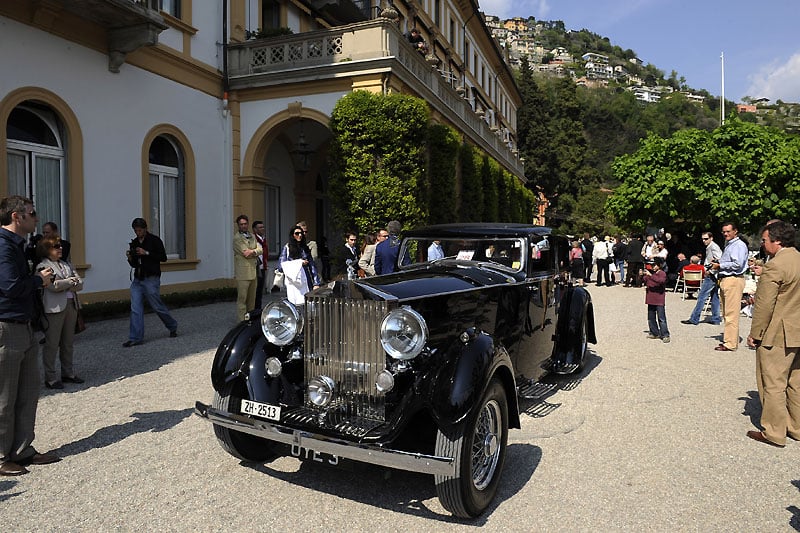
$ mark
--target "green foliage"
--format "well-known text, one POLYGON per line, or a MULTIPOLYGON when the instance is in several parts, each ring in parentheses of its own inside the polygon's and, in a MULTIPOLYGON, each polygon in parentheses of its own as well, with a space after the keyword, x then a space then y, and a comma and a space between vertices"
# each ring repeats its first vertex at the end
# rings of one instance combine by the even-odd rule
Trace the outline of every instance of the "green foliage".
MULTIPOLYGON (((162 294, 162 299, 167 306, 172 309, 186 307, 204 305, 224 301, 234 301, 236 297, 236 287, 225 287, 219 288, 177 293, 162 294)), ((80 309, 85 320, 89 322, 126 316, 130 313, 130 300, 117 300, 83 304, 80 309)), ((146 305, 145 309, 150 310, 146 305)))
POLYGON ((365 91, 354 91, 341 98, 333 110, 330 125, 333 137, 329 153, 331 169, 330 187, 332 195, 342 200, 332 204, 334 224, 344 232, 349 229, 364 233, 395 219, 407 226, 427 223, 429 190, 425 172, 426 138, 430 113, 426 103, 421 99, 401 94, 380 95, 365 91))
POLYGON ((499 166, 487 156, 483 154, 480 175, 484 193, 483 197, 484 201, 484 205, 482 221, 498 221, 498 187, 495 170, 499 166))
POLYGON ((429 179, 431 188, 429 202, 429 220, 430 224, 450 223, 457 220, 456 187, 456 167, 458 160, 460 141, 458 134, 455 130, 447 126, 435 124, 430 126, 428 147, 429 151, 429 179))
POLYGON ((800 139, 777 130, 731 119, 723 126, 711 132, 695 129, 680 130, 665 140, 652 134, 645 139, 636 153, 618 157, 613 166, 613 171, 622 183, 606 205, 624 227, 641 228, 648 224, 679 226, 688 231, 697 231, 718 226, 722 220, 736 220, 743 231, 754 231, 769 218, 797 220, 800 197, 800 139))
POLYGON ((461 145, 460 154, 461 180, 461 189, 459 209, 459 222, 478 222, 483 220, 483 208, 484 204, 483 189, 481 185, 481 177, 480 172, 482 165, 482 157, 478 150, 467 143, 461 145))

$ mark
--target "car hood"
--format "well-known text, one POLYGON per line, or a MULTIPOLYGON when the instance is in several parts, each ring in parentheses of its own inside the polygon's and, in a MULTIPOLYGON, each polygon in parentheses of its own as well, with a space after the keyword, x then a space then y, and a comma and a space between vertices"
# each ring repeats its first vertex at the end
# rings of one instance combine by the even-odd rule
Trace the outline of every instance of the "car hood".
MULTIPOLYGON (((485 287, 512 284, 524 280, 524 274, 519 272, 511 272, 490 264, 459 261, 444 261, 433 264, 427 264, 406 268, 399 272, 386 275, 365 278, 348 282, 337 282, 335 286, 329 286, 328 290, 336 295, 367 298, 378 298, 406 300, 469 290, 485 287)), ((315 294, 322 295, 327 289, 319 289, 315 294)))

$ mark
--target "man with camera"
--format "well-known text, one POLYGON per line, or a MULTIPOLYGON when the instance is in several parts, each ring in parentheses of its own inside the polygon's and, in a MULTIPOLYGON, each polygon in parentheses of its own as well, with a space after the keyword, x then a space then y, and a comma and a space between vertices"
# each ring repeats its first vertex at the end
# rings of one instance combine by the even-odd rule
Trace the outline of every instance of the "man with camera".
POLYGON ((0 301, 0 476, 17 476, 29 473, 25 466, 47 464, 59 461, 59 457, 51 453, 39 453, 33 446, 36 413, 39 395, 39 381, 38 344, 34 340, 32 322, 35 317, 35 301, 39 289, 49 286, 54 275, 52 268, 44 268, 34 274, 30 271, 24 250, 26 236, 35 230, 37 217, 32 201, 20 196, 11 196, 0 200, 0 301))
POLYGON ((167 257, 163 241, 157 236, 147 231, 147 222, 142 218, 135 218, 131 223, 136 236, 129 244, 129 248, 126 253, 129 265, 134 269, 131 285, 131 309, 129 339, 123 343, 123 347, 130 347, 142 344, 144 333, 144 301, 146 298, 150 306, 157 314, 169 332, 169 337, 177 337, 177 322, 172 316, 160 297, 160 263, 167 261, 167 257))

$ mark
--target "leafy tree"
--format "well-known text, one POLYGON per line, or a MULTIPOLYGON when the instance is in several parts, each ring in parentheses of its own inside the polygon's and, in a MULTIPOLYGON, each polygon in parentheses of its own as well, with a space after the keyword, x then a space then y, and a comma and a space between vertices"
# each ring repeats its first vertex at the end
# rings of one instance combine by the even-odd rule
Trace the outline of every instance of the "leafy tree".
POLYGON ((644 140, 636 153, 617 158, 613 166, 614 172, 623 183, 607 201, 607 208, 625 227, 641 227, 649 224, 678 226, 687 231, 697 231, 710 227, 716 227, 724 220, 736 220, 744 231, 754 231, 770 217, 796 221, 800 204, 800 139, 777 130, 733 119, 711 132, 695 129, 680 130, 664 140, 652 134, 644 140))
POLYGON ((483 209, 484 203, 483 190, 481 183, 480 171, 482 166, 483 159, 480 153, 471 144, 465 143, 461 145, 460 156, 461 180, 461 189, 459 211, 459 221, 466 222, 479 222, 483 220, 483 209))
POLYGON ((427 132, 430 113, 426 103, 421 99, 401 94, 380 95, 365 91, 354 91, 341 98, 333 110, 330 123, 333 138, 330 149, 331 176, 330 184, 332 195, 342 200, 332 204, 334 221, 338 229, 365 232, 392 219, 399 220, 407 225, 425 223, 428 217, 427 186, 425 179, 425 139, 420 139, 420 132, 427 132))
POLYGON ((493 222, 498 220, 498 188, 495 176, 494 167, 498 165, 487 156, 483 154, 480 170, 481 181, 483 185, 483 193, 484 204, 482 221, 489 222, 493 222))
POLYGON ((430 127, 428 144, 429 152, 429 179, 431 190, 429 201, 430 224, 449 223, 457 220, 456 187, 456 168, 460 144, 460 140, 457 132, 448 126, 436 124, 430 127))

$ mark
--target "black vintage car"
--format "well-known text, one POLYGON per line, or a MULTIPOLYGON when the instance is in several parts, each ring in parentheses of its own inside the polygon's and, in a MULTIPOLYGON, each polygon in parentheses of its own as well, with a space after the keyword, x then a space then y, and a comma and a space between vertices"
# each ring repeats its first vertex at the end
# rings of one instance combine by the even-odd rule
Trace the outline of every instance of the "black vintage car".
POLYGON ((587 291, 568 282, 568 240, 544 227, 507 224, 450 225, 426 227, 405 233, 399 249, 398 272, 387 275, 335 282, 307 294, 305 304, 297 307, 286 300, 272 302, 229 331, 216 352, 211 375, 215 392, 213 406, 196 403, 196 413, 212 422, 217 439, 225 450, 241 460, 263 462, 282 455, 326 457, 332 464, 343 458, 433 475, 441 504, 458 517, 475 517, 488 508, 496 492, 504 462, 508 428, 520 428, 519 397, 535 397, 538 383, 546 372, 571 373, 582 367, 589 342, 596 343, 591 299, 587 291))

